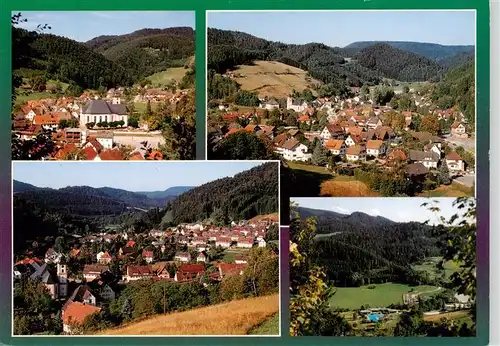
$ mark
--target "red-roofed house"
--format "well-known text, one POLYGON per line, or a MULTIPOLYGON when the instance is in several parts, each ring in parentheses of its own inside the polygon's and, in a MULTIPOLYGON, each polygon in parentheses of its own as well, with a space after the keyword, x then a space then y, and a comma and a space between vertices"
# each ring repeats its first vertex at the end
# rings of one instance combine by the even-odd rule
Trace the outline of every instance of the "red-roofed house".
POLYGON ((176 261, 185 262, 189 262, 191 261, 191 257, 189 253, 187 252, 179 252, 181 253, 176 253, 174 259, 176 261))
POLYGON ((242 248, 252 248, 253 246, 253 239, 251 238, 239 238, 237 241, 237 247, 242 248))
POLYGON ((388 159, 391 160, 397 160, 406 161, 407 159, 407 157, 405 153, 401 150, 394 150, 388 155, 388 159))
POLYGON ((143 250, 142 255, 143 259, 148 263, 152 263, 153 261, 153 251, 143 250))
POLYGON ((231 246, 232 240, 230 237, 216 237, 215 243, 216 247, 221 246, 219 247, 226 248, 227 248, 231 246))
POLYGON ((343 156, 345 152, 346 147, 345 142, 344 140, 338 140, 332 139, 325 142, 325 148, 329 150, 333 155, 339 155, 343 156))
POLYGON ((218 266, 220 276, 223 277, 227 275, 242 275, 244 270, 246 266, 246 262, 245 264, 227 263, 219 263, 218 266))
POLYGON ((199 262, 208 263, 209 259, 207 255, 204 252, 200 252, 198 256, 197 257, 196 261, 199 262))
POLYGON ((110 149, 104 150, 99 153, 99 156, 101 160, 123 160, 123 153, 117 148, 113 148, 115 149, 110 149))
POLYGON ((153 278, 154 274, 151 267, 147 266, 127 266, 127 270, 126 275, 122 278, 124 278, 124 281, 128 282, 135 281, 143 279, 148 279, 153 278))
POLYGON ((450 152, 445 158, 447 166, 450 172, 461 172, 465 171, 465 165, 463 160, 458 153, 454 152, 450 152))
POLYGON ((205 265, 203 264, 182 264, 184 265, 180 265, 174 277, 174 280, 178 282, 186 281, 190 281, 200 277, 205 271, 205 265))
POLYGON ((97 261, 101 264, 107 264, 111 263, 112 259, 111 255, 106 251, 107 252, 101 252, 98 254, 97 255, 97 261))
POLYGON ((98 313, 102 310, 99 308, 94 306, 79 302, 72 302, 66 306, 66 308, 62 311, 63 325, 63 332, 70 334, 72 333, 72 327, 83 324, 84 320, 89 316, 95 313, 98 313))
POLYGON ((384 142, 380 140, 368 140, 366 144, 366 149, 367 155, 369 155, 377 157, 381 155, 384 155, 386 151, 386 147, 384 142))

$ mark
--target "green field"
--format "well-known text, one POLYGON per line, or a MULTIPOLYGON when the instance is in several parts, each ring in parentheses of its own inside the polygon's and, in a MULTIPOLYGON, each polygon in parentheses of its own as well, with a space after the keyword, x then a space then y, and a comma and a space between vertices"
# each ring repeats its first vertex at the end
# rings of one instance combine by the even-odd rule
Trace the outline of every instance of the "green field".
POLYGON ((330 306, 353 310, 358 309, 363 305, 375 308, 387 307, 392 304, 402 303, 402 295, 405 293, 410 293, 410 291, 413 287, 413 293, 417 293, 421 292, 423 296, 427 295, 431 295, 440 291, 437 287, 424 285, 420 286, 411 287, 408 285, 392 283, 387 283, 383 284, 377 284, 374 289, 368 289, 367 286, 342 288, 344 287, 336 288, 336 292, 330 300, 330 306))
POLYGON ((46 84, 48 88, 48 86, 54 86, 59 82, 61 85, 63 93, 69 85, 70 84, 66 83, 54 80, 48 80, 46 84))
POLYGON ((183 67, 175 67, 167 69, 168 70, 156 73, 146 78, 151 81, 153 85, 160 85, 164 86, 169 84, 172 82, 179 82, 184 76, 188 70, 183 67))
POLYGON ((30 100, 36 100, 48 98, 55 98, 55 95, 47 92, 40 92, 26 93, 23 91, 18 91, 18 94, 16 98, 16 104, 22 104, 30 100))
MULTIPOLYGON (((441 275, 441 271, 437 268, 437 264, 442 259, 439 257, 432 257, 427 259, 424 263, 418 265, 414 265, 413 268, 417 270, 429 272, 431 279, 441 275)), ((452 261, 446 261, 443 266, 446 278, 448 278, 459 268, 459 264, 452 261)))
MULTIPOLYGON (((147 102, 134 102, 135 111, 141 114, 145 112, 147 104, 147 102)), ((151 109, 154 110, 156 109, 158 103, 156 102, 151 102, 151 109)))
POLYGON ((291 169, 300 170, 304 170, 310 172, 323 174, 327 174, 334 175, 329 170, 322 166, 317 166, 313 165, 303 164, 292 162, 287 162, 287 164, 291 169))
POLYGON ((279 313, 276 313, 266 320, 261 324, 249 330, 248 334, 251 335, 279 335, 279 313))

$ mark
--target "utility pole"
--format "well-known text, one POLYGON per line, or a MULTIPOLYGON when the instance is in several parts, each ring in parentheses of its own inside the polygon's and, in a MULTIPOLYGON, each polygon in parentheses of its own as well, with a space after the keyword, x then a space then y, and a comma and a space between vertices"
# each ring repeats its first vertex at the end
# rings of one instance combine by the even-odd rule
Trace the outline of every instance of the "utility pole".
POLYGON ((166 312, 166 304, 165 289, 165 285, 163 285, 163 314, 167 313, 166 312))

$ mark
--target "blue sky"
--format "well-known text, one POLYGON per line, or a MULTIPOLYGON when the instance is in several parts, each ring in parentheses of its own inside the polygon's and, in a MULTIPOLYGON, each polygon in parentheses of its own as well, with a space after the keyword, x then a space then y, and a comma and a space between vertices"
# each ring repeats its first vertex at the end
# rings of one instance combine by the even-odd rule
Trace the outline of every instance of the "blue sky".
POLYGON ((103 35, 117 35, 130 33, 137 30, 147 28, 158 28, 162 29, 170 27, 186 26, 195 28, 195 11, 189 11, 78 11, 70 11, 66 12, 60 11, 41 12, 29 11, 14 11, 13 13, 20 12, 29 21, 18 26, 32 30, 36 29, 38 24, 48 24, 52 28, 46 32, 70 38, 82 42, 87 41, 95 37, 103 35))
POLYGON ((440 216, 444 216, 447 219, 458 211, 452 205, 456 198, 420 198, 416 197, 406 198, 390 198, 386 197, 380 198, 327 198, 323 197, 321 198, 292 198, 293 201, 299 204, 299 206, 315 209, 327 210, 345 214, 350 214, 357 211, 376 216, 378 215, 398 222, 411 221, 423 222, 428 220, 432 223, 437 222, 437 216, 420 205, 425 202, 439 201, 438 205, 441 209, 440 216))
POLYGON ((413 41, 435 43, 447 45, 475 45, 475 11, 333 11, 330 12, 208 12, 207 17, 207 26, 220 29, 240 31, 273 41, 278 41, 286 43, 303 44, 313 42, 318 42, 333 46, 343 47, 355 41, 413 41))
POLYGON ((245 162, 241 161, 223 162, 212 162, 208 161, 200 162, 161 162, 157 161, 143 162, 52 162, 15 162, 13 166, 13 179, 41 187, 59 188, 68 186, 85 185, 95 187, 110 187, 134 191, 159 191, 175 186, 198 186, 210 181, 229 176, 233 176, 237 173, 247 170, 262 164, 261 162, 245 162))

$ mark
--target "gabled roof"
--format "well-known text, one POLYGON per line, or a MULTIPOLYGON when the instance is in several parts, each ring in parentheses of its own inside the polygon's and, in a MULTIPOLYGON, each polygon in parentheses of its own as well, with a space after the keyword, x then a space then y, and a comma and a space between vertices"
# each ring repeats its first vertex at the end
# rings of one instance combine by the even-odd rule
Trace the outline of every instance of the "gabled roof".
POLYGON ((121 151, 117 148, 113 148, 115 149, 110 149, 104 150, 99 153, 99 156, 101 160, 123 160, 123 155, 121 151))
POLYGON ((72 302, 71 304, 67 305, 63 315, 63 320, 64 324, 76 323, 81 324, 83 323, 86 317, 94 313, 98 313, 101 309, 97 307, 90 305, 78 302, 72 302))
POLYGON ((366 146, 367 149, 380 149, 384 142, 380 140, 368 140, 366 146))
POLYGON ((219 263, 218 267, 219 271, 222 276, 229 275, 238 275, 245 269, 246 265, 245 263, 240 264, 232 263, 219 263))
POLYGON ((404 161, 407 159, 406 155, 403 151, 399 150, 394 150, 389 154, 389 158, 394 159, 400 159, 404 161))
POLYGON ((300 143, 297 139, 293 138, 290 138, 282 144, 282 147, 283 149, 292 150, 299 145, 300 145, 300 143))
POLYGON ((459 121, 455 121, 451 126, 452 129, 458 128, 461 125, 465 126, 463 122, 459 121))
POLYGON ((96 264, 85 264, 84 266, 83 273, 86 274, 101 274, 109 270, 109 267, 104 265, 96 264))
POLYGON ((143 250, 142 255, 143 258, 150 257, 152 258, 153 256, 153 251, 143 250))
POLYGON ((342 133, 344 132, 341 126, 340 126, 336 124, 328 124, 325 126, 329 133, 331 134, 335 134, 342 133))
POLYGON ((110 114, 125 115, 127 114, 127 110, 124 104, 111 104, 101 99, 96 100, 91 100, 86 106, 82 114, 110 114))
POLYGON ((423 175, 427 174, 429 172, 428 170, 423 164, 419 163, 408 164, 406 170, 407 172, 410 176, 423 175))
POLYGON ((361 154, 364 150, 364 148, 362 146, 358 145, 353 145, 355 146, 348 147, 346 150, 346 155, 357 155, 361 154))
POLYGON ((438 162, 440 158, 438 154, 434 152, 427 152, 414 150, 410 150, 409 154, 410 160, 415 161, 427 161, 438 162))
POLYGON ((85 285, 79 285, 73 292, 70 298, 74 303, 76 301, 83 302, 84 299, 89 299, 92 294, 89 287, 85 285))
POLYGON ((342 147, 344 143, 344 140, 328 140, 325 145, 326 148, 332 150, 340 150, 342 147))
POLYGON ((458 161, 463 160, 458 153, 454 152, 450 152, 447 156, 446 154, 446 159, 449 160, 453 160, 458 161))
POLYGON ((151 276, 153 275, 152 268, 149 266, 127 266, 127 275, 132 276, 151 276))

